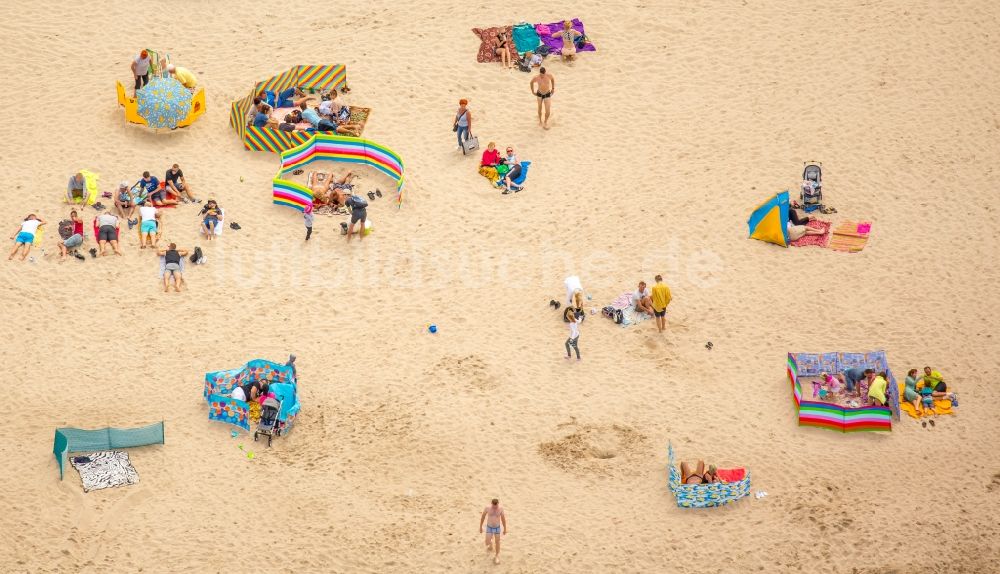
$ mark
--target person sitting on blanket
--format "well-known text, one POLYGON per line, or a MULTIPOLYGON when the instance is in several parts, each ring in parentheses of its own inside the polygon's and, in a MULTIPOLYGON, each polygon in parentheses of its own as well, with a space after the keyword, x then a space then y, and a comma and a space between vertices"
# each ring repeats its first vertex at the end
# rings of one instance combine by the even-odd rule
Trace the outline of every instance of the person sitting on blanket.
POLYGON ((904 401, 911 403, 916 413, 920 414, 924 413, 921 407, 921 398, 920 394, 917 390, 918 376, 918 369, 910 369, 907 374, 904 384, 904 401))
POLYGON ((494 42, 494 52, 500 59, 503 68, 513 68, 510 55, 509 44, 512 40, 509 38, 505 29, 500 29, 496 35, 494 42))
POLYGON ((325 174, 314 173, 310 174, 308 185, 313 192, 314 198, 314 203, 318 205, 332 205, 338 212, 346 213, 345 203, 347 195, 343 190, 350 191, 353 187, 350 182, 353 178, 358 177, 351 171, 347 171, 344 175, 338 178, 331 175, 329 181, 325 180, 325 174), (320 175, 324 175, 321 179, 320 175))
POLYGON ((88 198, 86 190, 86 181, 82 173, 78 172, 69 179, 67 190, 67 203, 74 203, 79 198, 82 204, 86 204, 88 198))
POLYGON ((216 228, 222 215, 222 210, 214 199, 208 199, 198 216, 203 217, 202 224, 202 232, 208 241, 217 237, 216 228))
POLYGON ((347 118, 349 118, 350 111, 349 106, 337 101, 337 91, 333 91, 329 94, 329 98, 321 102, 318 108, 320 115, 327 118, 334 117, 340 117, 346 111, 347 118))
POLYGON ((489 142, 487 147, 482 154, 481 166, 494 167, 500 163, 500 155, 498 150, 496 149, 495 142, 489 142))
POLYGON ((807 227, 806 225, 794 225, 790 219, 786 225, 789 236, 792 241, 795 241, 807 235, 823 235, 827 232, 825 230, 807 227))
POLYGON ((58 229, 60 237, 58 244, 60 251, 60 259, 64 259, 67 255, 71 253, 77 258, 81 260, 86 259, 76 251, 82 244, 84 240, 84 232, 83 221, 78 217, 78 213, 75 209, 70 211, 70 219, 60 222, 58 229))
POLYGON ((166 171, 165 178, 166 187, 171 194, 185 202, 189 201, 197 203, 202 201, 195 198, 191 192, 191 188, 187 182, 183 172, 180 168, 178 164, 175 163, 166 171))
POLYGON ((948 399, 955 403, 955 392, 948 392, 948 385, 943 381, 943 377, 941 373, 932 369, 928 366, 925 366, 922 380, 924 388, 928 388, 932 389, 931 396, 935 399, 948 399))
POLYGON ((572 22, 568 20, 563 22, 563 30, 552 33, 550 37, 557 38, 561 37, 563 41, 563 46, 561 50, 561 57, 563 61, 572 61, 576 54, 576 41, 582 34, 572 28, 572 22))
POLYGON ((506 149, 506 154, 502 159, 501 157, 501 162, 511 167, 519 164, 518 159, 512 147, 508 146, 506 149))
POLYGON ((644 281, 639 281, 638 288, 632 295, 632 302, 636 311, 646 313, 651 316, 653 316, 655 312, 652 304, 651 293, 644 281))
POLYGON ((259 98, 254 98, 252 107, 250 111, 248 122, 248 127, 255 127, 259 128, 267 126, 270 120, 270 115, 271 107, 259 98))
POLYGON ((114 203, 115 211, 124 219, 128 222, 130 230, 134 225, 132 219, 137 205, 132 196, 129 184, 126 180, 119 183, 118 189, 114 197, 114 203))
POLYGON ((147 170, 142 175, 141 181, 139 182, 149 196, 149 200, 156 206, 172 205, 176 205, 179 201, 167 197, 167 191, 164 185, 162 185, 156 177, 151 175, 147 170))
POLYGON ((520 192, 524 187, 513 182, 520 177, 522 173, 522 167, 520 163, 516 163, 511 165, 510 169, 507 171, 499 185, 505 188, 502 194, 508 194, 512 192, 520 192))
POLYGON ((689 464, 685 462, 681 462, 680 466, 681 474, 681 484, 705 484, 723 482, 717 475, 717 470, 715 465, 710 465, 706 472, 704 461, 699 460, 693 473, 689 464))
POLYGON ((821 383, 833 394, 838 394, 841 390, 843 385, 839 379, 826 372, 820 373, 821 383))
POLYGON ((175 243, 170 243, 167 249, 162 249, 158 250, 158 255, 164 258, 164 273, 163 278, 164 292, 169 292, 169 281, 172 277, 175 291, 180 293, 180 286, 184 284, 184 280, 181 271, 181 258, 188 256, 188 250, 178 250, 175 243))
POLYGON ((869 387, 868 396, 876 406, 886 406, 887 400, 886 396, 888 385, 888 377, 886 372, 882 371, 872 380, 869 387))

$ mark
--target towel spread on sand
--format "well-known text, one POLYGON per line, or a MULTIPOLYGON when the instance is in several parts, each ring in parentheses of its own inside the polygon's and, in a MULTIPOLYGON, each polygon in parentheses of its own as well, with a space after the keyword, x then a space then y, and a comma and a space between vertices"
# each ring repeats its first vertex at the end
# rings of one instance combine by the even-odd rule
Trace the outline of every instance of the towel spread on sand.
POLYGON ((517 52, 523 54, 528 51, 534 52, 541 43, 539 36, 536 31, 534 25, 524 23, 513 26, 512 34, 517 52))
MULTIPOLYGON (((951 400, 947 399, 936 399, 934 402, 934 414, 940 415, 947 414, 955 414, 951 400)), ((932 416, 931 413, 926 413, 926 409, 924 409, 924 414, 918 413, 910 402, 900 400, 900 410, 908 414, 910 417, 918 419, 924 416, 932 416)), ((904 396, 904 383, 898 383, 899 392, 899 396, 904 396)))
MULTIPOLYGON (((165 267, 166 263, 165 260, 165 256, 159 256, 159 272, 158 277, 162 280, 166 272, 165 267)), ((186 257, 182 257, 179 264, 180 266, 180 272, 182 275, 185 271, 185 263, 186 257)))
POLYGON ((84 491, 87 492, 125 485, 137 484, 139 480, 138 474, 130 462, 128 453, 121 451, 101 451, 89 454, 71 457, 70 461, 73 467, 77 469, 81 476, 84 491))
POLYGON ((746 474, 745 468, 736 468, 734 469, 717 469, 716 473, 718 477, 727 483, 742 481, 746 474))
MULTIPOLYGON (((542 43, 549 47, 551 54, 560 54, 563 46, 563 40, 561 36, 553 37, 552 34, 562 31, 563 27, 563 21, 546 24, 536 24, 535 29, 542 43)), ((585 35, 584 25, 577 17, 571 20, 572 24, 572 28, 581 34, 585 35)), ((596 47, 591 43, 588 40, 585 45, 576 49, 577 52, 592 51, 596 51, 596 47)))
POLYGON ((637 324, 651 317, 643 312, 636 311, 632 298, 633 292, 627 291, 618 296, 609 306, 622 311, 623 320, 620 326, 625 327, 637 324))
POLYGON ((869 233, 871 226, 871 222, 862 222, 844 221, 832 230, 832 236, 828 245, 830 249, 839 251, 850 252, 860 252, 865 246, 869 238, 869 233), (859 230, 866 230, 866 233, 860 233, 859 230))
POLYGON ((805 235, 797 240, 791 241, 789 245, 798 247, 809 246, 813 246, 826 247, 830 240, 831 235, 829 232, 831 226, 830 222, 815 220, 807 222, 807 227, 817 229, 821 229, 826 232, 822 235, 805 235))

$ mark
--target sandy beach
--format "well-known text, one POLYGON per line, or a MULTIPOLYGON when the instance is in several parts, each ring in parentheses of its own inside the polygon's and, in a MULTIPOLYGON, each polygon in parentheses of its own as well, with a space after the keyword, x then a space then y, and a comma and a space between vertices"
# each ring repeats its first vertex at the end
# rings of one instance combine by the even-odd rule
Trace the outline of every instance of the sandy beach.
MULTIPOLYGON (((7 413, 0 417, 1 572, 406 572, 1000 573, 1000 420, 990 390, 1000 369, 998 227, 994 174, 1000 158, 1000 5, 982 0, 924 5, 901 0, 571 3, 339 2, 326 8, 227 2, 11 2, 0 5, 0 77, 9 79, 0 99, 9 119, 0 125, 0 223, 11 233, 30 212, 50 222, 32 261, 0 263, 7 413), (367 208, 375 233, 348 243, 340 233, 341 216, 318 215, 308 244, 300 212, 271 204, 277 155, 245 150, 229 122, 229 105, 261 80, 299 64, 346 64, 350 90, 345 103, 371 108, 363 136, 397 151, 407 169, 404 202, 398 209, 389 193, 367 208), (165 209, 163 242, 204 249, 208 264, 188 267, 186 291, 163 294, 155 256, 139 248, 135 230, 124 235, 122 256, 59 261, 56 222, 67 217, 66 181, 81 168, 99 173, 102 193, 149 170, 158 176, 177 162, 198 197, 216 199, 240 227, 209 243, 198 236, 198 207, 165 209), (962 398, 961 408, 926 427, 904 414, 889 433, 846 434, 800 427, 785 370, 786 353, 885 350, 896 378, 926 364, 943 373, 962 398), (296 353, 302 408, 292 433, 266 447, 207 419, 203 375, 260 358, 282 361, 296 353), (822 161, 825 200, 838 209, 826 221, 870 220, 872 237, 861 253, 777 246, 747 238, 747 218, 755 206, 782 189, 797 190, 804 161, 822 161), (598 51, 544 64, 557 80, 551 130, 539 127, 528 74, 477 62, 474 28, 580 17, 598 51), (196 73, 207 94, 207 113, 191 127, 170 131, 127 124, 115 100, 115 80, 131 85, 129 61, 143 47, 156 48, 196 73), (140 484, 85 493, 74 469, 61 482, 51 445, 55 428, 133 427, 164 421, 166 444, 128 449, 140 484), (624 328, 594 314, 580 325, 582 362, 563 360, 567 327, 547 302, 564 298, 563 278, 578 275, 597 310, 660 272, 673 292, 663 335, 648 321, 624 328), (667 488, 667 443, 684 459, 752 470, 754 495, 716 509, 680 509, 667 488), (460 98, 470 99, 475 135, 532 162, 524 192, 503 196, 477 173, 478 157, 463 157, 449 128, 460 98), (498 566, 484 552, 478 517, 493 497, 502 501, 509 526, 498 566)), ((362 167, 358 190, 391 190, 389 177, 362 167)), ((88 229, 96 211, 81 212, 88 229)))

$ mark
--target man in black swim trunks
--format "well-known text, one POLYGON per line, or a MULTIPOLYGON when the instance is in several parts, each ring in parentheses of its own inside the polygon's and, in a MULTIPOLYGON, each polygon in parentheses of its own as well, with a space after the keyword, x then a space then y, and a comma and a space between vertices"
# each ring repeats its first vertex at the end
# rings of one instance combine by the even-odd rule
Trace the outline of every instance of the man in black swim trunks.
POLYGON ((555 81, 553 75, 547 74, 545 66, 539 69, 539 74, 532 79, 529 86, 531 91, 537 98, 539 123, 545 129, 549 129, 548 123, 551 112, 551 98, 554 94, 555 86, 555 81), (544 119, 543 116, 543 106, 544 108, 544 119))

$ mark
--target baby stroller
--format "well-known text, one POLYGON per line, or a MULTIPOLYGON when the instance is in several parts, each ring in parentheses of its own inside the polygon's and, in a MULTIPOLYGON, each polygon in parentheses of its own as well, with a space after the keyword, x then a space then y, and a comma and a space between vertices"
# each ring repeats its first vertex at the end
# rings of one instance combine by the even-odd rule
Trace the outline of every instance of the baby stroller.
POLYGON ((273 398, 266 398, 262 404, 261 415, 260 421, 254 435, 254 441, 256 442, 259 436, 263 435, 267 436, 268 442, 268 447, 270 447, 273 436, 281 433, 276 431, 281 404, 280 402, 273 398))
POLYGON ((804 163, 805 167, 803 172, 801 190, 801 198, 804 211, 808 213, 822 207, 822 184, 821 163, 804 163))

